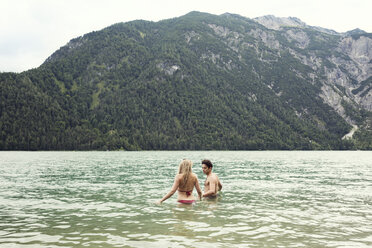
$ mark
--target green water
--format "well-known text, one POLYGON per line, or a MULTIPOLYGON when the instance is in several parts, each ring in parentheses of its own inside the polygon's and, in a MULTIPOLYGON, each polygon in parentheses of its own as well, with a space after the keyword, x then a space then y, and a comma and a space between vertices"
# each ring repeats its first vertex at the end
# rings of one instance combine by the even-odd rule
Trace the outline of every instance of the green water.
POLYGON ((274 152, 270 151, 254 152, 171 152, 0 152, 0 247, 232 247, 372 247, 372 152, 274 152), (223 195, 216 201, 203 201, 191 206, 177 205, 176 194, 161 205, 153 204, 170 190, 179 163, 185 157, 195 162, 193 168, 202 185, 205 179, 199 162, 205 158, 211 159, 215 166, 214 170, 219 176, 223 185, 223 195))

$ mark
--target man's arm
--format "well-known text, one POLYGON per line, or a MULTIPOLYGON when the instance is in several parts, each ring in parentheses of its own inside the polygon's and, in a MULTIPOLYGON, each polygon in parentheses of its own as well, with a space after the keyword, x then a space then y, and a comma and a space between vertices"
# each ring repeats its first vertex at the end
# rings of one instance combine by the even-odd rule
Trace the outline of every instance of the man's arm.
POLYGON ((222 189, 222 185, 220 181, 218 179, 218 191, 221 191, 222 189))

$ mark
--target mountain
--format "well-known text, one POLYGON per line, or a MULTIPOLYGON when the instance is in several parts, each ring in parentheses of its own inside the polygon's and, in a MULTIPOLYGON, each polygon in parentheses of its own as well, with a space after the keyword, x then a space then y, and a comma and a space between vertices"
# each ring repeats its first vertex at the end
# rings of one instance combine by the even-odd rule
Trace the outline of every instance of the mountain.
POLYGON ((227 13, 219 16, 197 12, 192 12, 181 17, 155 22, 141 20, 116 24, 74 39, 54 53, 38 68, 20 73, 0 73, 1 100, 0 111, 1 136, 0 141, 0 150, 126 150, 235 149, 372 149, 371 113, 372 109, 372 75, 371 70, 372 48, 372 34, 357 32, 341 34, 325 29, 308 26, 297 18, 276 18, 272 16, 253 19, 227 13))
POLYGON ((358 29, 354 29, 349 31, 345 33, 346 36, 359 35, 363 35, 367 34, 366 32, 362 30, 357 28, 358 29))

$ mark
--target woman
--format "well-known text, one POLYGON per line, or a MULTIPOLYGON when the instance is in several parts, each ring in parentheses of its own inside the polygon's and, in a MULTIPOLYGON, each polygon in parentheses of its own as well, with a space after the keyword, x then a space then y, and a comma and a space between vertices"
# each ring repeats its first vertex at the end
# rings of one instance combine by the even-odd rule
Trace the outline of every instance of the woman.
POLYGON ((178 203, 190 204, 194 203, 196 200, 192 192, 195 187, 199 196, 199 199, 201 199, 202 193, 198 180, 197 175, 192 172, 192 161, 185 159, 180 163, 178 173, 175 177, 174 183, 171 189, 158 203, 161 203, 170 197, 178 190, 178 203))

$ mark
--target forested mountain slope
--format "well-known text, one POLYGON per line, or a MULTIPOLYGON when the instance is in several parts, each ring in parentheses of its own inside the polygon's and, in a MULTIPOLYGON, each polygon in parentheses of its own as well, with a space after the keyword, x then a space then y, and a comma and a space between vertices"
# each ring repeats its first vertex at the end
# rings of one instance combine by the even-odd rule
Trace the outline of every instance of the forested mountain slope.
POLYGON ((308 26, 297 19, 293 22, 281 22, 273 16, 255 20, 236 15, 226 14, 219 16, 196 12, 192 12, 184 16, 159 22, 137 21, 116 24, 97 32, 93 32, 72 40, 53 54, 38 68, 21 73, 0 73, 1 102, 0 109, 0 123, 1 129, 0 150, 108 150, 122 149, 128 150, 229 149, 371 149, 372 71, 372 35, 361 32, 342 34, 308 26), (342 139, 353 127, 359 127, 352 139, 342 139))

